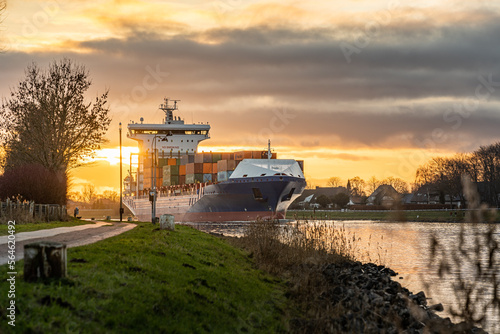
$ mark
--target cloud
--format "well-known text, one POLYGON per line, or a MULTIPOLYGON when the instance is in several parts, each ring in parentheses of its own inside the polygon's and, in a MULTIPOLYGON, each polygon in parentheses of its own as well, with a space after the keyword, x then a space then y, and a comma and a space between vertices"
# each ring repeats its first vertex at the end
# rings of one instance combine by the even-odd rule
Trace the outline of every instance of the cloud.
POLYGON ((499 13, 492 11, 460 8, 447 13, 439 9, 400 8, 383 21, 382 12, 362 12, 351 20, 335 14, 328 23, 325 15, 318 25, 294 24, 294 18, 301 22, 314 14, 312 10, 293 6, 264 4, 260 6, 236 8, 231 15, 248 17, 243 23, 198 29, 170 16, 162 20, 160 13, 149 20, 130 15, 123 8, 108 19, 98 13, 92 17, 116 33, 114 37, 80 41, 68 40, 60 45, 73 49, 48 49, 44 52, 8 52, 1 55, 0 69, 3 83, 0 94, 8 96, 7 84, 12 87, 23 77, 23 70, 32 59, 45 64, 54 58, 68 56, 86 65, 93 79, 92 95, 109 87, 114 123, 110 132, 115 133, 118 121, 137 120, 142 116, 148 121, 160 121, 163 113, 157 109, 164 97, 181 98, 180 113, 187 121, 210 121, 212 128, 211 144, 233 144, 236 140, 252 146, 262 146, 270 136, 279 145, 302 147, 411 147, 429 149, 431 145, 452 150, 465 150, 477 144, 500 139, 498 134, 500 89, 500 50, 497 46, 500 33, 499 13), (479 101, 476 109, 466 117, 453 109, 471 99, 479 101), (486 98, 478 100, 476 92, 482 78, 488 80, 490 74, 492 82, 486 98), (349 63, 341 45, 350 45, 358 51, 351 54, 349 63), (378 30, 365 30, 369 21, 380 22, 378 30), (266 18, 281 16, 274 24, 266 24, 266 18), (282 119, 278 114, 286 110, 293 117, 282 119), (258 7, 263 11, 261 19, 256 17, 258 7), (282 8, 290 17, 280 14, 282 8), (365 43, 359 37, 365 35, 365 43))

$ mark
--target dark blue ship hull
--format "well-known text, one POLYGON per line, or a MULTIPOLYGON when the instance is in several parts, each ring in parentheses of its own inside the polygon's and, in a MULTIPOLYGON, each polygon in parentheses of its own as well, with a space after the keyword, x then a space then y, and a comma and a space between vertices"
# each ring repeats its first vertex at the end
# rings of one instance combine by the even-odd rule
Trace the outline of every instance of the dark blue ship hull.
POLYGON ((266 219, 280 219, 285 217, 287 208, 302 192, 306 185, 306 181, 302 178, 287 176, 270 176, 266 177, 242 178, 233 179, 204 187, 202 197, 194 203, 182 218, 182 221, 199 222, 236 221, 245 221, 254 220, 259 218, 266 219))

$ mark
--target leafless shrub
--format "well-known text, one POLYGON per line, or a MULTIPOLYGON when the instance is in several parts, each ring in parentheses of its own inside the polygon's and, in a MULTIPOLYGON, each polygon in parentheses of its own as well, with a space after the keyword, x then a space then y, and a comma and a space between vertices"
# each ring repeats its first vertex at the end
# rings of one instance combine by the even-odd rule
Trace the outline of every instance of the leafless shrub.
POLYGON ((469 210, 465 221, 473 224, 463 224, 459 233, 457 245, 451 248, 444 243, 438 235, 432 235, 430 242, 430 268, 437 271, 440 278, 444 279, 450 276, 454 276, 453 288, 457 304, 450 308, 450 313, 468 323, 484 326, 500 319, 500 249, 495 235, 500 232, 497 224, 493 224, 497 212, 480 203, 480 198, 475 185, 468 176, 464 175, 462 180, 464 195, 467 201, 469 210), (473 229, 474 238, 466 238, 466 229, 473 229))

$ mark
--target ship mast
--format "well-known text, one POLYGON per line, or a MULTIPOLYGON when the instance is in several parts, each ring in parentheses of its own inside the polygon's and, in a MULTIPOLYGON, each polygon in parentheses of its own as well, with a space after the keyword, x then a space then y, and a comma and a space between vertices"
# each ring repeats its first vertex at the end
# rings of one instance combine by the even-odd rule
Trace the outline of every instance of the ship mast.
POLYGON ((271 142, 269 138, 268 140, 268 153, 267 151, 268 159, 268 169, 272 168, 271 167, 270 164, 271 166, 271 159, 272 155, 271 148, 271 142))
POLYGON ((269 138, 268 141, 268 151, 267 153, 268 159, 271 159, 272 155, 271 150, 271 142, 269 138))
POLYGON ((164 99, 165 103, 160 105, 160 109, 163 110, 166 116, 165 119, 165 125, 166 123, 174 121, 173 112, 174 110, 178 110, 177 106, 177 102, 181 100, 170 100, 171 101, 175 103, 173 105, 169 105, 169 100, 170 99, 166 98, 164 99))

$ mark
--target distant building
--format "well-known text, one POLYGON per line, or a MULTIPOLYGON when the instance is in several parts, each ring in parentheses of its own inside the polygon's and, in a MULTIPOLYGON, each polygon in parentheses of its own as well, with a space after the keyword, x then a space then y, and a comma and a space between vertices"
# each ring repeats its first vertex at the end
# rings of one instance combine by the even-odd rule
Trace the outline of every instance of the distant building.
POLYGON ((332 198, 336 195, 340 193, 347 193, 347 189, 344 187, 317 187, 314 189, 305 189, 300 197, 296 199, 292 205, 298 206, 303 208, 304 207, 314 207, 318 208, 319 204, 315 203, 315 199, 322 195, 332 198))
POLYGON ((451 204, 457 207, 461 207, 462 203, 460 196, 456 196, 450 197, 450 195, 440 192, 435 186, 431 185, 423 185, 411 194, 405 195, 402 199, 403 204, 407 204, 420 205, 429 204, 433 205, 440 204, 451 204))
POLYGON ((348 204, 348 206, 357 205, 364 205, 366 202, 366 196, 350 196, 350 200, 348 204))
POLYGON ((390 185, 381 185, 367 198, 366 205, 380 205, 390 207, 401 200, 401 195, 390 185))

